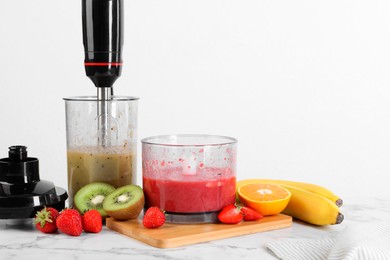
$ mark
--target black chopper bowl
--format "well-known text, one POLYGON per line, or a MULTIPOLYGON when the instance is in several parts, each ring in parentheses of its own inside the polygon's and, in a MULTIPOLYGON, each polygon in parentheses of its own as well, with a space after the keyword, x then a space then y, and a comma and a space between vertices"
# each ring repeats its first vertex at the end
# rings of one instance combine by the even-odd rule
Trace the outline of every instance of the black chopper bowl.
POLYGON ((23 146, 11 146, 9 149, 9 157, 0 159, 0 219, 22 219, 35 217, 36 212, 46 207, 51 207, 55 208, 59 211, 65 208, 65 202, 68 197, 66 190, 56 186, 51 182, 44 180, 40 180, 39 173, 39 161, 37 158, 27 157, 27 147, 23 146))

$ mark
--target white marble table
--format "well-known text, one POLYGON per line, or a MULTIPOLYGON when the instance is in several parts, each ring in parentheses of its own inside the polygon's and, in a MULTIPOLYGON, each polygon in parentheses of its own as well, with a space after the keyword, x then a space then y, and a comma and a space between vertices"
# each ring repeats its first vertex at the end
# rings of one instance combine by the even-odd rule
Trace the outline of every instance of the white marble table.
POLYGON ((0 259, 35 259, 40 260, 55 256, 53 259, 143 259, 167 259, 171 260, 182 259, 278 259, 266 249, 265 245, 272 240, 287 238, 311 238, 316 239, 324 237, 335 236, 351 223, 383 221, 390 218, 390 200, 371 198, 361 200, 355 198, 348 200, 344 200, 343 212, 345 216, 343 224, 324 227, 317 227, 294 221, 293 225, 289 228, 253 234, 171 249, 158 249, 112 231, 104 227, 102 232, 98 234, 90 234, 84 233, 79 237, 71 237, 60 233, 47 235, 36 230, 33 225, 15 226, 9 225, 1 221, 0 228, 0 259))

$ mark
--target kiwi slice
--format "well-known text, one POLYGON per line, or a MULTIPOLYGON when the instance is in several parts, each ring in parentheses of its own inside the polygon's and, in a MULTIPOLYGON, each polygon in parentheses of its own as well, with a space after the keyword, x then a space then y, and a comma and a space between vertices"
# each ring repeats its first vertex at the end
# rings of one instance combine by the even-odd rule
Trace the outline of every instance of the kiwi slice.
POLYGON ((77 210, 82 214, 89 210, 94 209, 98 210, 102 217, 106 217, 107 213, 103 209, 103 202, 107 195, 114 191, 115 187, 109 184, 101 182, 95 182, 86 185, 77 192, 74 197, 74 203, 77 210))
POLYGON ((138 217, 144 206, 145 200, 143 191, 141 187, 136 185, 127 185, 116 189, 106 197, 103 203, 103 208, 106 213, 110 216, 118 220, 123 220, 134 219, 138 217))

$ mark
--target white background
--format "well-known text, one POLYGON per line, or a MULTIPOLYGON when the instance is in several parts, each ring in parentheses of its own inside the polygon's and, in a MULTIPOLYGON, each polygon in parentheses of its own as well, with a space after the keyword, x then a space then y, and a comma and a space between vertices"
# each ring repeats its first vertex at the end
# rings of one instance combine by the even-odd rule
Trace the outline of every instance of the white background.
MULTIPOLYGON (((125 0, 125 37, 123 74, 114 87, 116 94, 139 96, 139 128, 138 139, 153 135, 175 133, 202 133, 227 135, 239 139, 237 179, 252 178, 278 178, 312 182, 326 186, 345 198, 357 196, 390 197, 388 190, 390 165, 390 1, 359 1, 355 0, 321 1, 283 0, 279 1, 225 0, 125 0)), ((9 145, 23 144, 28 146, 29 155, 40 158, 41 179, 52 180, 57 186, 66 187, 66 151, 64 97, 79 95, 95 95, 95 88, 84 73, 81 16, 81 1, 37 0, 19 0, 15 1, 2 1, 0 8, 0 157, 6 157, 9 145)), ((139 155, 138 182, 141 173, 139 155)))

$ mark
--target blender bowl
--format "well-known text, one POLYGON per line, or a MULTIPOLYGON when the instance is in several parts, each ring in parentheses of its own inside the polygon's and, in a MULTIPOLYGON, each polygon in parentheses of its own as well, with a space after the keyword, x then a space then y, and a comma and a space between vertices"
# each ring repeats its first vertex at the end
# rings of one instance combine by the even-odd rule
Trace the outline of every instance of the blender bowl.
POLYGON ((230 137, 211 135, 200 135, 191 134, 187 135, 169 135, 149 137, 142 140, 142 169, 143 187, 145 195, 145 207, 157 206, 165 211, 168 223, 214 223, 218 221, 217 216, 220 210, 225 206, 235 203, 236 169, 236 162, 237 140, 230 137))
POLYGON ((67 150, 69 206, 73 206, 73 198, 77 191, 86 185, 95 182, 103 182, 111 185, 117 187, 136 183, 137 121, 137 106, 138 98, 134 97, 120 97, 114 96, 111 100, 107 102, 108 113, 104 114, 97 114, 97 110, 98 103, 95 97, 77 97, 65 98, 66 112, 67 150), (104 129, 98 128, 103 116, 106 123, 104 129))

